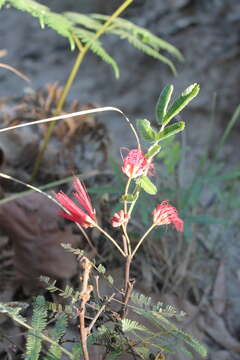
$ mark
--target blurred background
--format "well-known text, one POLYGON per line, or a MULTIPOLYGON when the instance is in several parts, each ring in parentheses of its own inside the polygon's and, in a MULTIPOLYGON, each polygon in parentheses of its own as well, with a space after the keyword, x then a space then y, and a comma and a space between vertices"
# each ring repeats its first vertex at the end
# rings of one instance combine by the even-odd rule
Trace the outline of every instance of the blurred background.
MULTIPOLYGON (((137 286, 142 291, 165 300, 190 314, 188 324, 194 333, 211 348, 209 359, 232 360, 240 359, 240 313, 239 309, 240 285, 239 207, 240 203, 239 181, 240 171, 239 159, 240 147, 239 131, 240 77, 240 0, 135 0, 122 16, 154 33, 180 50, 184 57, 182 62, 172 59, 177 69, 177 76, 164 64, 142 53, 125 41, 109 35, 101 39, 106 49, 118 63, 120 70, 120 77, 117 81, 110 66, 90 52, 85 59, 70 92, 64 111, 68 112, 98 106, 114 106, 120 108, 133 121, 143 117, 155 122, 154 109, 161 90, 168 84, 174 84, 176 96, 189 85, 198 82, 201 87, 200 93, 180 115, 186 123, 185 132, 166 145, 166 150, 158 160, 157 169, 159 192, 158 200, 169 199, 178 206, 187 227, 183 238, 177 237, 171 231, 159 233, 147 242, 138 257, 133 273, 140 278, 137 286)), ((7 51, 1 61, 14 67, 23 73, 32 81, 28 84, 5 69, 0 68, 0 111, 2 126, 50 116, 53 112, 58 89, 64 85, 73 65, 77 51, 71 53, 68 41, 49 28, 41 30, 38 21, 27 14, 10 8, 0 10, 0 48, 7 51)), ((113 180, 114 175, 120 176, 115 169, 121 162, 119 148, 137 145, 125 121, 116 113, 85 117, 84 122, 74 122, 72 130, 67 122, 66 128, 59 126, 55 132, 34 183, 41 185, 72 175, 73 170, 84 174, 105 226, 110 226, 103 218, 109 217, 116 205, 120 185, 113 180), (93 170, 97 170, 97 175, 90 175, 93 170)), ((58 274, 58 261, 63 261, 64 255, 56 252, 57 237, 71 238, 72 243, 78 243, 79 236, 65 224, 56 222, 54 210, 42 203, 36 195, 29 195, 34 197, 29 203, 26 196, 13 201, 2 203, 0 209, 2 234, 0 240, 1 257, 0 262, 0 301, 26 299, 34 290, 24 265, 37 251, 47 261, 37 268, 35 258, 31 259, 30 268, 35 277, 43 273, 64 280, 73 278, 77 270, 72 258, 64 258, 66 270, 58 274), (38 247, 42 230, 51 256, 47 259, 46 250, 38 247), (51 219, 49 227, 43 223, 47 212, 51 219), (9 279, 20 279, 17 285, 9 285, 9 279), (33 223, 38 233, 30 235, 33 223)), ((40 136, 46 132, 46 127, 40 127, 40 135, 30 127, 0 136, 1 171, 28 183, 38 149, 40 136)), ((98 0, 40 0, 55 12, 72 11, 83 13, 102 13, 110 15, 122 1, 98 0)), ((106 262, 113 271, 118 271, 119 262, 115 253, 103 246, 99 241, 99 235, 93 232, 92 236, 106 262)), ((150 213, 155 204, 143 198, 133 235, 141 231, 149 220, 146 210, 150 213)), ((1 180, 2 200, 26 189, 18 185, 1 180)), ((0 357, 5 358, 6 347, 0 345, 0 357)))

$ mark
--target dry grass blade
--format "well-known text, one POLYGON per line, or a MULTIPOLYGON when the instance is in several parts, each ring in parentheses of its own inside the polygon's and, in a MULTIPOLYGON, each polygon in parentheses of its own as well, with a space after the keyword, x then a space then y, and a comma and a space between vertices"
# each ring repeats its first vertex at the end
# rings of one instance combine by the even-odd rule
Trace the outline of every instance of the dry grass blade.
POLYGON ((139 138, 135 129, 128 117, 118 108, 114 107, 100 107, 100 108, 84 110, 68 114, 61 115, 44 119, 34 121, 16 125, 0 129, 0 132, 4 132, 16 129, 27 126, 41 124, 50 122, 55 121, 57 121, 71 117, 81 116, 96 113, 106 112, 113 111, 120 113, 122 115, 129 125, 135 137, 139 148, 140 148, 140 143, 139 138))
POLYGON ((9 65, 2 63, 0 63, 0 67, 4 68, 14 73, 21 78, 27 82, 30 82, 30 79, 22 73, 13 67, 9 65))

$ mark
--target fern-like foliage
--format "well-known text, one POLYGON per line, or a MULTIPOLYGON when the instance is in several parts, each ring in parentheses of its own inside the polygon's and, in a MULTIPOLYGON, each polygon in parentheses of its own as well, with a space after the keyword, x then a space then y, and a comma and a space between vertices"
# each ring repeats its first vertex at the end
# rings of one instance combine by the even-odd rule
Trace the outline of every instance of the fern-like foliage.
POLYGON ((76 310, 76 308, 71 305, 64 305, 53 302, 46 302, 47 308, 49 310, 54 313, 63 313, 70 317, 75 318, 79 315, 78 314, 76 310))
POLYGON ((51 280, 49 277, 45 276, 41 276, 40 279, 47 284, 46 289, 52 293, 57 292, 59 293, 59 296, 61 296, 66 299, 69 298, 71 299, 71 303, 73 304, 77 302, 79 300, 80 296, 80 292, 78 291, 76 291, 71 287, 67 285, 66 286, 64 290, 61 289, 55 286, 56 282, 56 280, 51 280))
MULTIPOLYGON (((175 47, 151 33, 151 32, 141 27, 136 25, 131 22, 121 18, 118 18, 113 21, 113 25, 107 30, 107 32, 115 35, 122 39, 126 39, 128 42, 139 50, 152 57, 168 65, 174 73, 176 73, 176 69, 172 61, 165 56, 160 53, 161 50, 164 50, 179 60, 184 60, 181 54, 175 47)), ((93 17, 101 20, 106 21, 109 17, 102 15, 98 14, 94 14, 93 17)))
POLYGON ((177 310, 174 306, 170 305, 165 305, 161 302, 153 303, 151 298, 137 292, 133 291, 131 297, 132 302, 141 308, 162 314, 163 316, 180 318, 186 315, 183 311, 177 311, 177 310))
POLYGON ((144 326, 140 324, 136 321, 134 321, 126 318, 121 321, 122 330, 124 333, 127 332, 133 332, 131 331, 136 330, 141 331, 146 333, 150 333, 150 331, 144 326))
MULTIPOLYGON (((59 342, 64 335, 66 330, 67 324, 67 316, 64 314, 60 314, 55 324, 54 328, 50 331, 50 335, 53 340, 57 342, 59 342)), ((60 347, 56 344, 52 344, 49 350, 47 356, 43 359, 46 360, 60 360, 61 358, 62 352, 60 347)))
POLYGON ((46 328, 47 324, 47 310, 45 305, 45 301, 44 297, 40 296, 38 296, 35 301, 34 304, 33 314, 32 319, 32 329, 30 329, 27 336, 26 349, 26 355, 25 360, 38 360, 40 354, 42 343, 42 339, 41 335, 42 331, 46 328))
MULTIPOLYGON (((160 329, 152 334, 150 342, 149 341, 150 337, 146 342, 146 338, 134 332, 135 336, 140 339, 142 344, 149 343, 149 344, 166 352, 172 352, 174 348, 179 350, 192 359, 192 351, 195 351, 203 357, 207 356, 206 348, 201 344, 191 335, 179 328, 171 321, 167 318, 170 317, 180 318, 186 313, 182 312, 178 312, 173 306, 165 306, 159 302, 156 305, 152 304, 152 299, 136 292, 132 292, 131 301, 139 307, 132 307, 133 311, 142 317, 147 318, 154 327, 160 329), (167 342, 161 334, 168 333, 167 342)), ((130 330, 134 330, 134 326, 135 324, 130 322, 129 327, 130 330)), ((136 324, 136 328, 137 329, 138 324, 136 324)))
POLYGON ((26 305, 27 304, 20 305, 22 304, 14 302, 11 302, 7 303, 0 303, 0 314, 5 314, 12 318, 15 322, 16 321, 21 324, 25 324, 26 322, 24 318, 20 313, 22 310, 26 305))
POLYGON ((74 248, 72 247, 70 243, 61 243, 61 246, 66 250, 76 255, 80 256, 84 254, 84 251, 80 249, 74 248))
MULTIPOLYGON (((67 12, 61 14, 51 11, 49 7, 43 5, 33 0, 0 0, 0 8, 7 4, 19 10, 26 12, 39 19, 40 24, 43 29, 47 25, 53 29, 62 36, 68 38, 72 50, 75 50, 76 37, 78 39, 104 61, 112 66, 116 77, 119 78, 119 69, 117 63, 108 53, 104 48, 101 42, 95 38, 96 33, 110 17, 98 14, 92 14, 88 15, 71 12, 67 12)), ((116 18, 106 32, 115 35, 121 39, 125 39, 134 46, 148 55, 168 65, 175 74, 176 70, 173 62, 160 52, 163 50, 179 60, 182 60, 182 55, 175 47, 153 34, 149 31, 126 20, 121 18, 116 18)))
MULTIPOLYGON (((113 25, 107 30, 113 34, 116 29, 120 29, 125 31, 133 35, 146 44, 151 44, 151 47, 156 48, 154 49, 158 50, 162 49, 167 51, 179 60, 183 61, 183 57, 179 50, 177 49, 172 45, 151 33, 151 32, 144 28, 134 24, 131 22, 125 19, 119 17, 113 20, 113 25)), ((93 14, 92 17, 104 21, 108 20, 109 17, 104 15, 97 14, 93 14)))
MULTIPOLYGON (((178 349, 186 354, 188 354, 190 358, 193 358, 192 351, 195 351, 203 358, 207 356, 207 352, 205 347, 196 339, 191 335, 180 329, 174 324, 167 319, 161 314, 157 312, 152 311, 148 311, 140 309, 133 309, 137 314, 142 316, 149 320, 155 327, 159 328, 161 334, 168 332, 166 347, 172 351, 173 348, 178 349), (182 345, 183 344, 188 346, 188 348, 182 345)), ((159 344, 154 344, 155 347, 158 347, 159 344)))

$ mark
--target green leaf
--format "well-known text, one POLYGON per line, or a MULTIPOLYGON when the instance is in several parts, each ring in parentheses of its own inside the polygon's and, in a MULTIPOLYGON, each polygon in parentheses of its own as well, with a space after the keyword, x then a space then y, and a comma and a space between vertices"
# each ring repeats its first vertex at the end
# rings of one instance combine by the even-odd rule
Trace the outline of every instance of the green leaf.
POLYGON ((170 145, 172 146, 170 147, 166 150, 165 149, 164 163, 167 167, 167 171, 170 175, 174 173, 176 167, 181 158, 181 147, 179 142, 176 142, 170 145))
POLYGON ((157 134, 155 130, 151 127, 150 121, 149 121, 146 119, 141 119, 137 120, 137 127, 140 133, 143 140, 150 142, 154 142, 156 139, 157 134))
POLYGON ((183 131, 185 127, 185 123, 183 122, 179 122, 172 124, 167 127, 162 131, 157 133, 156 140, 159 141, 165 140, 167 138, 174 135, 179 132, 183 131))
POLYGON ((171 106, 164 117, 162 124, 165 125, 169 123, 173 117, 175 117, 191 100, 199 93, 200 87, 197 83, 195 83, 187 88, 181 95, 181 96, 177 98, 171 106))
POLYGON ((157 189, 156 187, 147 176, 144 175, 142 176, 136 180, 136 184, 142 187, 144 191, 151 195, 155 195, 157 193, 157 189))
MULTIPOLYGON (((66 314, 60 314, 53 329, 52 329, 50 333, 53 340, 57 342, 64 336, 67 325, 67 318, 66 314)), ((58 344, 52 344, 49 350, 47 356, 43 359, 46 360, 60 360, 61 358, 62 353, 61 348, 58 344)))
POLYGON ((102 25, 100 22, 94 19, 87 15, 79 13, 73 12, 65 12, 64 15, 74 24, 81 25, 91 30, 99 30, 99 29, 102 25))
POLYGON ((127 332, 133 332, 131 331, 136 330, 147 333, 151 333, 152 334, 145 326, 141 324, 136 321, 134 321, 126 318, 121 320, 122 330, 124 333, 127 332))
POLYGON ((160 95, 155 109, 156 120, 160 123, 162 123, 167 111, 167 108, 169 103, 174 89, 173 85, 167 85, 163 90, 160 95))
POLYGON ((225 130, 223 135, 220 140, 217 150, 217 152, 219 151, 226 141, 232 129, 236 123, 239 118, 240 120, 240 105, 238 105, 233 115, 228 123, 228 124, 225 130))
POLYGON ((26 346, 26 352, 25 359, 28 360, 37 360, 39 359, 39 355, 42 347, 42 341, 41 334, 42 332, 45 328, 47 324, 47 310, 45 300, 43 296, 38 296, 35 301, 34 304, 33 314, 32 319, 32 329, 29 329, 27 337, 26 346))
POLYGON ((72 347, 71 351, 73 355, 73 360, 79 360, 81 358, 82 352, 82 348, 80 344, 76 343, 72 346, 72 347))
POLYGON ((139 195, 130 194, 126 194, 128 195, 124 195, 122 196, 120 201, 122 202, 126 202, 125 201, 129 203, 131 203, 137 200, 138 196, 139 195))
POLYGON ((146 155, 147 158, 152 158, 157 155, 160 151, 161 150, 161 146, 157 144, 155 144, 151 146, 148 151, 146 155))
POLYGON ((105 274, 106 270, 106 268, 101 264, 99 264, 97 268, 98 272, 104 274, 105 274))
POLYGON ((113 285, 114 281, 113 277, 110 275, 108 275, 107 278, 108 282, 112 285, 113 285))

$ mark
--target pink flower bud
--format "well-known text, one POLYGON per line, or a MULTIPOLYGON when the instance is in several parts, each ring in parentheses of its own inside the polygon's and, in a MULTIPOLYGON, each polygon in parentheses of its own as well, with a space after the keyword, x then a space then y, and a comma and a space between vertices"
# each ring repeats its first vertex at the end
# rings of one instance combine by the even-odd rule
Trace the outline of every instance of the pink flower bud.
POLYGON ((120 210, 120 211, 115 213, 112 218, 111 221, 112 226, 115 227, 119 227, 125 223, 129 220, 129 215, 126 213, 124 213, 124 210, 120 210))
POLYGON ((153 223, 158 226, 162 225, 166 225, 171 223, 175 226, 176 230, 183 232, 184 230, 184 224, 183 220, 179 217, 178 213, 175 207, 171 206, 168 202, 169 201, 163 201, 161 204, 157 205, 157 207, 153 210, 152 215, 153 213, 153 223))
POLYGON ((123 159, 123 165, 122 170, 128 177, 135 178, 140 176, 145 173, 147 173, 149 169, 152 170, 154 166, 145 156, 140 149, 133 149, 128 152, 127 156, 123 159))

